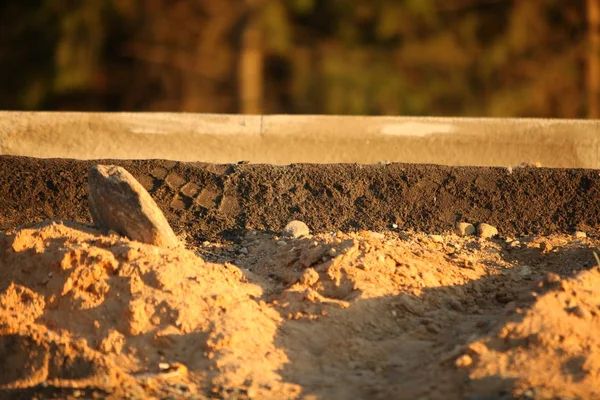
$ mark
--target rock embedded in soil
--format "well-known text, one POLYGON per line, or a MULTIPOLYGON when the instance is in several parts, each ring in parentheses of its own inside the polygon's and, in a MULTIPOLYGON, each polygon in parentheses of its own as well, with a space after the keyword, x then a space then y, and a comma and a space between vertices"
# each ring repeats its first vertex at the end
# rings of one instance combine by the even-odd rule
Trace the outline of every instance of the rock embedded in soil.
POLYGON ((585 232, 581 231, 575 231, 574 233, 574 237, 577 238, 586 238, 587 236, 587 234, 585 232))
POLYGON ((464 222, 460 222, 456 224, 456 228, 457 232, 460 236, 466 236, 475 234, 475 229, 474 225, 469 223, 464 222))
POLYGON ((307 225, 301 221, 295 220, 288 223, 283 230, 282 233, 283 236, 291 237, 295 238, 309 235, 310 231, 307 225))
POLYGON ((455 365, 460 368, 464 368, 469 366, 473 364, 473 360, 471 356, 467 354, 463 354, 463 355, 457 358, 455 362, 455 365))
POLYGON ((441 235, 437 235, 433 234, 428 237, 435 243, 443 243, 444 239, 445 238, 441 235))
POLYGON ((88 179, 88 196, 89 210, 95 224, 100 228, 114 231, 132 240, 163 247, 177 247, 180 243, 162 212, 149 194, 135 178, 122 167, 109 165, 95 165, 89 170, 88 179))
POLYGON ((491 225, 484 223, 480 223, 477 228, 478 235, 482 238, 486 239, 491 238, 498 235, 498 231, 497 228, 491 225))

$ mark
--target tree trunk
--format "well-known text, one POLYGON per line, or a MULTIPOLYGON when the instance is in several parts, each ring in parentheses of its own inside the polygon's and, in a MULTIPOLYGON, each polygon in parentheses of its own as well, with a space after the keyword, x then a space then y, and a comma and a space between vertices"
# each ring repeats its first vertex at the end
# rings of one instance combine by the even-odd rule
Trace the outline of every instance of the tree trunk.
POLYGON ((245 22, 241 34, 241 45, 239 57, 239 102, 240 112, 244 114, 261 114, 263 111, 262 107, 263 87, 263 57, 261 31, 257 19, 257 13, 251 13, 245 22))
POLYGON ((587 77, 588 99, 588 118, 592 119, 596 119, 600 117, 600 0, 587 0, 588 39, 588 56, 587 77))

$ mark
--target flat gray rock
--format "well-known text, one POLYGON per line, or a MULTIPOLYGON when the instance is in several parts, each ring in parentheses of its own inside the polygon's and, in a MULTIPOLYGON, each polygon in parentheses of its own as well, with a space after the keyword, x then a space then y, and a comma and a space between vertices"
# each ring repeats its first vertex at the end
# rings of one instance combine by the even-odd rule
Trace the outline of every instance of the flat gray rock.
POLYGON ((88 180, 88 197, 89 209, 95 224, 100 228, 112 230, 132 240, 163 247, 175 247, 180 244, 162 212, 146 190, 142 186, 131 174, 122 167, 110 165, 96 165, 89 169, 88 180))

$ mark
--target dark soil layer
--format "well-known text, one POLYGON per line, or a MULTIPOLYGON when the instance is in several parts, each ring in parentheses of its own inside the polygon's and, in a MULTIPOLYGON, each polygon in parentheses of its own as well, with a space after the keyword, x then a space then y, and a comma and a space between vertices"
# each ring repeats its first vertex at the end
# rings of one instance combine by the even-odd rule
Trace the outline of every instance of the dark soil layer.
POLYGON ((581 229, 594 236, 600 228, 600 174, 594 170, 530 168, 518 168, 511 172, 504 168, 467 167, 403 164, 373 165, 340 164, 330 165, 219 165, 200 163, 182 163, 158 160, 128 161, 84 161, 0 156, 0 230, 49 218, 91 221, 87 206, 87 174, 89 167, 97 163, 121 165, 134 175, 150 192, 177 233, 185 232, 195 240, 235 237, 238 231, 249 228, 278 231, 288 222, 294 219, 303 220, 314 231, 386 230, 397 224, 399 229, 439 233, 452 229, 457 220, 475 223, 485 222, 497 226, 501 234, 512 235, 545 234, 581 229))

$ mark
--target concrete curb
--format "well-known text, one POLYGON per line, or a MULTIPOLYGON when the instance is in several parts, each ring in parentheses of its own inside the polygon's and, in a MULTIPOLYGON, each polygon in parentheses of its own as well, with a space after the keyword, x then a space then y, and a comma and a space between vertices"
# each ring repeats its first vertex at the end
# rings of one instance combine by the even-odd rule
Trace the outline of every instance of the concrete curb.
POLYGON ((538 163, 545 167, 576 168, 600 168, 600 121, 592 120, 505 119, 477 118, 327 116, 293 116, 281 115, 265 116, 165 113, 106 113, 0 112, 0 154, 48 158, 97 159, 158 159, 220 163, 233 163, 244 160, 253 163, 283 164, 298 163, 354 163, 369 164, 382 162, 422 163, 461 166, 514 166, 523 162, 538 163))

